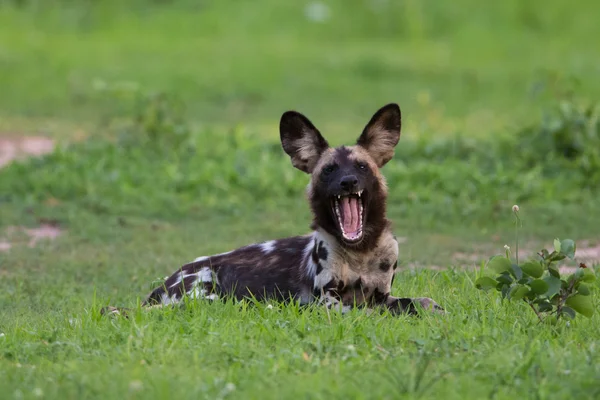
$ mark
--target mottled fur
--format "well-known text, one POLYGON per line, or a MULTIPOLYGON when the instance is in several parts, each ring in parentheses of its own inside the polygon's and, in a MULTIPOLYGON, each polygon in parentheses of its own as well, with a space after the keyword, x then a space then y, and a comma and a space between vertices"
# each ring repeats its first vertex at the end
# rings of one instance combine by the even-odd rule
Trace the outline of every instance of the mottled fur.
POLYGON ((258 299, 298 300, 302 305, 317 301, 329 307, 337 307, 346 310, 353 306, 369 307, 384 306, 394 312, 416 313, 416 304, 438 311, 443 310, 430 298, 399 298, 389 295, 398 263, 398 245, 386 215, 387 186, 380 170, 393 156, 395 147, 400 137, 401 119, 399 106, 391 103, 377 111, 363 131, 355 145, 332 148, 310 121, 300 113, 289 111, 283 114, 280 123, 280 133, 282 146, 295 167, 312 175, 306 191, 313 216, 312 234, 275 240, 246 246, 227 253, 199 258, 183 266, 150 294, 144 302, 144 306, 175 304, 185 295, 210 300, 231 296, 240 299, 251 296, 258 299), (340 214, 340 198, 354 205, 354 221, 360 204, 359 230, 356 237, 347 238, 343 228, 348 208, 340 214))

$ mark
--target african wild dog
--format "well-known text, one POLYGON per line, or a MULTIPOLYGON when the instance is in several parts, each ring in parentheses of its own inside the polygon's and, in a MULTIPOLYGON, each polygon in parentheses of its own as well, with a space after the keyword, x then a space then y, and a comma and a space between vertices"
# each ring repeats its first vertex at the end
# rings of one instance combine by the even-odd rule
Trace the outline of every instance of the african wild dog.
POLYGON ((303 305, 317 300, 329 308, 334 306, 346 311, 353 305, 370 307, 382 304, 393 312, 416 313, 415 303, 440 312, 441 307, 429 298, 399 298, 391 296, 390 292, 398 260, 398 244, 386 216, 387 186, 380 170, 393 156, 395 147, 400 138, 401 114, 397 104, 389 104, 377 111, 363 131, 355 145, 332 148, 308 119, 298 112, 288 111, 282 115, 280 123, 280 136, 283 149, 290 156, 293 166, 312 176, 306 190, 313 216, 312 234, 275 240, 250 245, 222 254, 200 257, 182 267, 166 280, 163 285, 150 293, 143 305, 164 305, 176 303, 185 295, 213 300, 229 294, 239 299, 249 296, 259 299, 298 300, 303 305))

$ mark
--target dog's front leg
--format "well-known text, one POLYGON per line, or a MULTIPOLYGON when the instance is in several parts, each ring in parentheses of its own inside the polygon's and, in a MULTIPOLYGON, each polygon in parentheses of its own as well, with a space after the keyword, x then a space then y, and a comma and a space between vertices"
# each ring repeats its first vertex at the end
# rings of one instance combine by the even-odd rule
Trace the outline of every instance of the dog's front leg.
POLYGON ((439 313, 445 313, 444 309, 433 300, 425 297, 419 298, 400 298, 392 296, 388 296, 383 303, 393 314, 399 314, 406 313, 410 315, 418 315, 417 308, 419 304, 424 310, 439 313))

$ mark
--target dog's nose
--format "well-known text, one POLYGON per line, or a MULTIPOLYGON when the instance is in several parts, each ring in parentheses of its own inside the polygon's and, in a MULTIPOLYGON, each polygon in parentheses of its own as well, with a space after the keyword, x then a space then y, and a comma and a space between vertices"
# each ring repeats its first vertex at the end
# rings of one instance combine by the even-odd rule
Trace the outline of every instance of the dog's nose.
POLYGON ((358 180, 356 176, 354 175, 348 175, 341 178, 340 185, 343 190, 350 191, 354 191, 356 188, 358 184, 358 180))

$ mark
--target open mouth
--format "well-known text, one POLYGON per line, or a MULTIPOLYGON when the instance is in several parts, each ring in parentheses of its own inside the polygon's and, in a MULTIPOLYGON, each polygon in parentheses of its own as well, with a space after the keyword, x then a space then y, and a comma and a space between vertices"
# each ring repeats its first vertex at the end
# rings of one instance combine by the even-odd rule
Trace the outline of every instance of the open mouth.
POLYGON ((344 240, 351 242, 357 242, 362 239, 363 233, 363 198, 361 197, 363 190, 347 195, 340 195, 334 196, 333 200, 335 213, 344 240))

